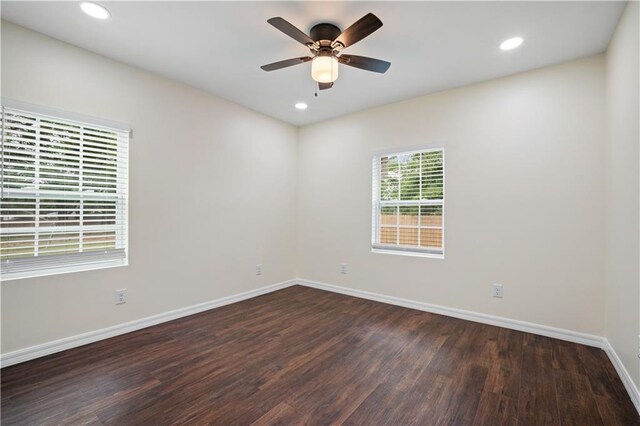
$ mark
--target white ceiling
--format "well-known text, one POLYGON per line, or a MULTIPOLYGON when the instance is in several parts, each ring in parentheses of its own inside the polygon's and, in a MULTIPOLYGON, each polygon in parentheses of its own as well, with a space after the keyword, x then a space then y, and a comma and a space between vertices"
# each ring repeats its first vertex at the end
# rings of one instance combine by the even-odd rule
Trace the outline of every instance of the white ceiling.
POLYGON ((624 6, 624 2, 607 1, 533 2, 153 2, 100 2, 111 11, 112 19, 99 21, 86 16, 75 2, 26 2, 2 1, 2 18, 103 55, 191 85, 292 124, 304 125, 356 111, 458 86, 511 74, 605 51, 624 6), (315 98, 309 63, 267 73, 259 65, 308 54, 307 49, 266 23, 267 18, 281 16, 306 32, 317 22, 331 22, 344 29, 370 11, 383 20, 384 26, 364 40, 346 49, 345 53, 375 57, 392 62, 391 69, 383 75, 343 66, 334 88, 321 92, 315 98), (515 36, 525 37, 524 45, 514 51, 504 52, 498 48, 500 41, 515 36), (307 111, 296 111, 293 106, 298 101, 308 102, 307 111))

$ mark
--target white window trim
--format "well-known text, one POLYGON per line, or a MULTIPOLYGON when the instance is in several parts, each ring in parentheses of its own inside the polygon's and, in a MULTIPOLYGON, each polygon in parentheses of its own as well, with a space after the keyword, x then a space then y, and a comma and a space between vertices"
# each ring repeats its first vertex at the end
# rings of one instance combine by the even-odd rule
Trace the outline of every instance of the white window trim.
MULTIPOLYGON (((445 231, 446 215, 445 211, 446 187, 446 167, 444 143, 438 144, 418 145, 401 148, 390 148, 376 151, 373 156, 371 173, 372 177, 372 218, 371 251, 372 253, 441 259, 445 259, 445 231), (376 174, 375 170, 379 167, 380 158, 385 156, 410 154, 427 151, 442 151, 443 165, 443 195, 442 200, 437 200, 436 204, 442 206, 442 247, 441 252, 430 249, 417 247, 381 244, 377 243, 378 233, 380 228, 379 219, 379 197, 381 173, 376 174)), ((417 203, 409 203, 413 205, 417 203)))
MULTIPOLYGON (((94 262, 85 259, 82 264, 59 265, 20 272, 0 273, 0 282, 62 274, 66 273, 88 271, 129 265, 129 155, 127 155, 125 184, 126 188, 125 197, 126 203, 124 210, 126 214, 125 226, 120 228, 119 232, 123 232, 124 236, 120 238, 124 243, 124 257, 113 259, 98 259, 94 262)), ((3 97, 1 101, 1 107, 11 109, 59 120, 76 122, 91 127, 126 133, 128 138, 127 143, 127 153, 132 137, 132 129, 128 124, 94 117, 54 108, 46 107, 3 97)), ((28 262, 32 257, 14 260, 28 262)), ((4 129, 0 129, 0 137, 4 138, 4 129)), ((123 219, 117 215, 116 224, 123 219)), ((84 258, 91 258, 90 253, 86 253, 84 258)), ((59 256, 73 256, 73 254, 59 256)), ((82 253, 75 253, 82 256, 82 253)))

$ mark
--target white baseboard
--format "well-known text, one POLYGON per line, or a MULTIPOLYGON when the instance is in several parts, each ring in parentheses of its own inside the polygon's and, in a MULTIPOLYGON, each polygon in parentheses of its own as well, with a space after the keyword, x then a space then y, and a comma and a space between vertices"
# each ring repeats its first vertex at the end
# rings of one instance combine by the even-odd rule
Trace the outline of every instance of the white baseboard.
POLYGON ((301 285, 380 302, 443 315, 525 332, 605 349, 605 339, 600 336, 589 334, 507 318, 453 308, 421 302, 360 290, 323 283, 298 278, 297 283, 301 285))
POLYGON ((639 414, 640 414, 640 392, 629 373, 609 341, 605 338, 605 345, 604 349, 620 377, 627 391, 639 414))
POLYGON ((166 322, 251 298, 282 289, 296 284, 296 280, 286 281, 237 294, 182 308, 117 325, 33 346, 0 355, 0 366, 5 367, 69 349, 81 346, 166 322))

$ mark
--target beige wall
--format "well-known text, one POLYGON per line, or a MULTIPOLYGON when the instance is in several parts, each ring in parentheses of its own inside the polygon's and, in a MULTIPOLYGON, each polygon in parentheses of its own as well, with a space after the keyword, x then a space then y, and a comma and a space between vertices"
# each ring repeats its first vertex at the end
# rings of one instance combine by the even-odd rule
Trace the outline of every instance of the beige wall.
POLYGON ((295 276, 294 249, 295 190, 296 128, 191 88, 121 64, 2 21, 2 96, 22 101, 131 124, 134 132, 130 147, 130 265, 126 267, 2 282, 2 353, 164 312, 290 279, 295 276), (128 303, 114 306, 114 289, 128 288, 128 303), (256 263, 263 263, 264 275, 255 276, 256 263))
POLYGON ((600 335, 604 330, 604 55, 598 55, 563 64, 385 106, 300 129, 298 157, 298 277, 420 301, 600 335), (432 144, 445 147, 446 203, 445 260, 371 253, 371 160, 375 150, 419 145, 432 144), (491 298, 490 283, 504 284, 504 299, 491 298), (348 263, 348 275, 340 275, 340 262, 348 263))
POLYGON ((640 326, 639 222, 640 218, 639 199, 639 158, 640 152, 639 109, 640 97, 639 38, 640 6, 638 2, 629 2, 607 52, 606 61, 607 107, 606 191, 607 195, 606 222, 607 231, 606 254, 606 335, 637 386, 640 386, 640 362, 637 357, 640 326))

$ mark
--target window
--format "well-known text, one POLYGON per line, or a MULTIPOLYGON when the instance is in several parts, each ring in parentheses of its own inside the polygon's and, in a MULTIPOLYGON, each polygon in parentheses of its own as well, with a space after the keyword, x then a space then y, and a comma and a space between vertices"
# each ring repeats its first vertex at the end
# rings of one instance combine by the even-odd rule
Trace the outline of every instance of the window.
POLYGON ((3 280, 29 277, 123 265, 127 265, 127 228, 128 130, 89 124, 4 106, 1 110, 2 137, 1 141, 0 246, 0 272, 3 280))
POLYGON ((440 148, 398 152, 375 156, 373 162, 373 207, 372 230, 372 248, 374 252, 381 252, 436 257, 443 257, 444 253, 444 150, 440 148))

